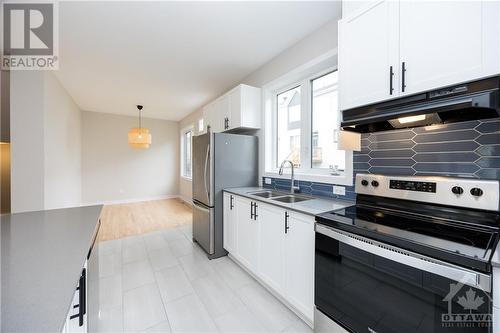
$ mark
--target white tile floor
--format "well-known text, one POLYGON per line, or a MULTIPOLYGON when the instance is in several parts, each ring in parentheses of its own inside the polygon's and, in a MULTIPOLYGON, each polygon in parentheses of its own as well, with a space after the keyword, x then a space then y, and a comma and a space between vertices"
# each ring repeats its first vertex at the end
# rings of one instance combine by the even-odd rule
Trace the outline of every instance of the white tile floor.
POLYGON ((99 326, 101 332, 310 332, 310 328, 230 259, 226 257, 210 261, 198 246, 192 243, 190 225, 175 229, 170 229, 132 237, 100 243, 100 311, 99 326))

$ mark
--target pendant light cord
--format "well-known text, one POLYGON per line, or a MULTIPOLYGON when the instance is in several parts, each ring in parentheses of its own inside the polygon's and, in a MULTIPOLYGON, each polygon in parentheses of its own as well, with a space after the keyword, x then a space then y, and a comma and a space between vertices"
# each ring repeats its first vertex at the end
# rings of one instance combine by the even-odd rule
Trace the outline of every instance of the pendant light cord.
POLYGON ((137 109, 139 110, 139 131, 141 131, 142 127, 142 112, 143 106, 141 105, 137 105, 137 109))

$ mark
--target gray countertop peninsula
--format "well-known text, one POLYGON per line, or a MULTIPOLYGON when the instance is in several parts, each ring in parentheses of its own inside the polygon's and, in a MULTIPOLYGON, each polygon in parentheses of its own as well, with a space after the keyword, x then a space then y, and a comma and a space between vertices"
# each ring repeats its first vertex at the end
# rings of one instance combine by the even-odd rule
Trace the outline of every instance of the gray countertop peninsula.
POLYGON ((83 267, 89 250, 98 230, 101 205, 1 215, 1 298, 1 332, 61 332, 83 267))
MULTIPOLYGON (((351 206, 356 203, 352 201, 333 199, 329 199, 314 197, 312 199, 295 203, 285 203, 256 196, 248 193, 253 192, 271 190, 263 187, 240 187, 238 188, 227 188, 223 190, 226 192, 231 193, 249 198, 258 201, 288 209, 310 215, 314 215, 351 206)), ((286 195, 291 193, 283 192, 286 195)), ((298 195, 302 195, 299 192, 298 195)))

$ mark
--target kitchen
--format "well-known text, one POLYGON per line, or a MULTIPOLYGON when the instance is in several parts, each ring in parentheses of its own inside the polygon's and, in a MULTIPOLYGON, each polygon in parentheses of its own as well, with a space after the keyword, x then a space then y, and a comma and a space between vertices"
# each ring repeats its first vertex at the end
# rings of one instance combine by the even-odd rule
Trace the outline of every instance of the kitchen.
POLYGON ((500 1, 334 1, 330 2, 126 2, 61 2, 57 6, 59 69, 27 71, 2 68, 2 238, 1 327, 4 332, 446 332, 496 332, 500 330, 500 185, 500 1), (91 15, 95 24, 84 25, 91 15), (149 60, 136 63, 138 56, 149 60))

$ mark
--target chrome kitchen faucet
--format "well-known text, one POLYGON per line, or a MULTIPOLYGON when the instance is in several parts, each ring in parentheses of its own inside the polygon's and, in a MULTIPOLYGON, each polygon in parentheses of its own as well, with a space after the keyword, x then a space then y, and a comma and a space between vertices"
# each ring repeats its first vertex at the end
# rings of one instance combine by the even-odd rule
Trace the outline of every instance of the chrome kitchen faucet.
POLYGON ((279 175, 283 175, 284 164, 289 163, 291 167, 291 186, 290 191, 292 194, 299 190, 300 189, 299 186, 294 186, 295 181, 294 176, 294 165, 292 161, 288 160, 284 160, 281 164, 280 168, 279 169, 279 175))

